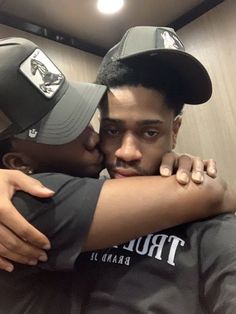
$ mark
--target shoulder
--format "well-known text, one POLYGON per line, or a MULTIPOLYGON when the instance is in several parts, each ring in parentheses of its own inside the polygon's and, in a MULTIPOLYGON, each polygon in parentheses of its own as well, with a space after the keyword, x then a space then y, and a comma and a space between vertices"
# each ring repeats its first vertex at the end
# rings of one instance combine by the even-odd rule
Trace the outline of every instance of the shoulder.
POLYGON ((44 199, 35 197, 23 192, 17 192, 14 197, 13 200, 14 205, 20 210, 24 211, 31 212, 30 208, 36 208, 40 209, 42 205, 46 208, 50 207, 58 209, 60 205, 63 209, 68 206, 75 209, 84 207, 84 206, 93 208, 95 207, 102 188, 103 184, 105 180, 96 179, 88 178, 80 178, 58 173, 43 173, 34 175, 33 177, 39 180, 47 187, 53 190, 55 193, 52 198, 44 199))
POLYGON ((229 214, 223 214, 196 222, 192 224, 193 227, 197 229, 199 229, 199 228, 204 231, 211 231, 217 228, 217 230, 221 229, 223 230, 228 228, 228 227, 233 230, 236 230, 236 218, 235 214, 231 213, 233 214, 227 213, 229 214))
POLYGON ((233 214, 228 213, 230 214, 223 214, 210 218, 191 223, 189 227, 194 231, 195 231, 203 236, 204 235, 210 235, 210 236, 214 235, 218 236, 223 234, 225 233, 229 234, 232 233, 236 233, 236 216, 233 214))
POLYGON ((228 256, 236 259, 236 245, 235 241, 236 237, 236 216, 233 214, 223 214, 218 216, 191 224, 191 228, 193 232, 197 235, 199 248, 201 252, 204 256, 208 256, 212 253, 212 256, 220 256, 224 257, 228 256))
POLYGON ((33 176, 35 178, 42 182, 44 185, 53 190, 57 193, 62 192, 68 190, 72 191, 75 190, 77 191, 82 190, 84 191, 88 189, 89 190, 97 189, 100 190, 105 180, 106 179, 99 179, 87 178, 75 177, 68 175, 60 173, 40 173, 42 174, 37 174, 33 176))

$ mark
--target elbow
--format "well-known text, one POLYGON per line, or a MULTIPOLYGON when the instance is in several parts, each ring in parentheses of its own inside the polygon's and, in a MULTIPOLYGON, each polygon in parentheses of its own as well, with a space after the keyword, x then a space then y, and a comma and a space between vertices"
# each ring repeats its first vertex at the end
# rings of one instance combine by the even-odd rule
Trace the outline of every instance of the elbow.
POLYGON ((219 178, 217 178, 213 179, 207 176, 205 176, 206 184, 205 192, 207 196, 207 200, 210 208, 217 214, 225 213, 234 211, 236 206, 236 196, 235 192, 231 189, 223 179, 219 178))

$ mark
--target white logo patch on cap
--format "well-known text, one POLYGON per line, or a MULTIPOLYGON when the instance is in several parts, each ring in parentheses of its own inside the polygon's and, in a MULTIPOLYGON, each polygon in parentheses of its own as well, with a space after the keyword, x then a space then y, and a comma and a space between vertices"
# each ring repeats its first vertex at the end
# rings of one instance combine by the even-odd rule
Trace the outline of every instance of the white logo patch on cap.
POLYGON ((168 49, 177 49, 177 50, 182 48, 183 50, 184 46, 183 45, 177 37, 173 34, 167 31, 164 31, 161 35, 163 39, 164 43, 164 47, 168 49))
POLYGON ((39 132, 35 129, 30 129, 28 133, 28 136, 31 138, 36 138, 38 133, 39 132))
POLYGON ((62 84, 64 80, 64 76, 59 70, 52 62, 40 49, 37 49, 21 64, 20 69, 21 71, 40 92, 44 94, 47 98, 51 98, 55 94, 62 84))

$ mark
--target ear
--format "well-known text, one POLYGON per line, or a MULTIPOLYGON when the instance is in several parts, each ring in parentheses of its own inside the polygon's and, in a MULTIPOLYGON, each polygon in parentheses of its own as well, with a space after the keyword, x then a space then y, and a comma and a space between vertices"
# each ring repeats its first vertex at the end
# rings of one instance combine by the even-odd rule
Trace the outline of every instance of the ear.
POLYGON ((6 168, 10 169, 19 170, 27 174, 32 174, 33 172, 32 161, 29 157, 22 153, 14 152, 9 152, 11 153, 6 153, 2 158, 2 162, 6 168))
POLYGON ((176 145, 177 141, 177 137, 180 127, 182 123, 182 119, 180 115, 176 116, 173 122, 172 137, 172 149, 174 149, 176 145))

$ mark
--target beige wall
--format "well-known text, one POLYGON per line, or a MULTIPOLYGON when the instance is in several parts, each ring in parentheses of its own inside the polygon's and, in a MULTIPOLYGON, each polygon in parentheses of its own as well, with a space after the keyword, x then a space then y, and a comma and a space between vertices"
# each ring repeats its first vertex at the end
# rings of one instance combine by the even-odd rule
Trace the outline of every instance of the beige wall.
POLYGON ((210 101, 203 105, 197 106, 186 106, 183 121, 182 129, 180 133, 176 151, 187 152, 206 158, 213 157, 216 161, 221 175, 236 188, 236 35, 235 37, 236 23, 235 15, 236 9, 236 0, 227 0, 207 13, 178 31, 178 33, 185 44, 187 50, 203 62, 210 74, 213 84, 213 95, 210 101))
POLYGON ((26 38, 33 41, 41 47, 56 64, 62 71, 68 79, 73 80, 92 82, 95 80, 98 67, 101 61, 101 58, 92 54, 84 52, 78 49, 61 44, 29 33, 25 32, 0 24, 0 38, 12 36, 17 36, 26 38))

